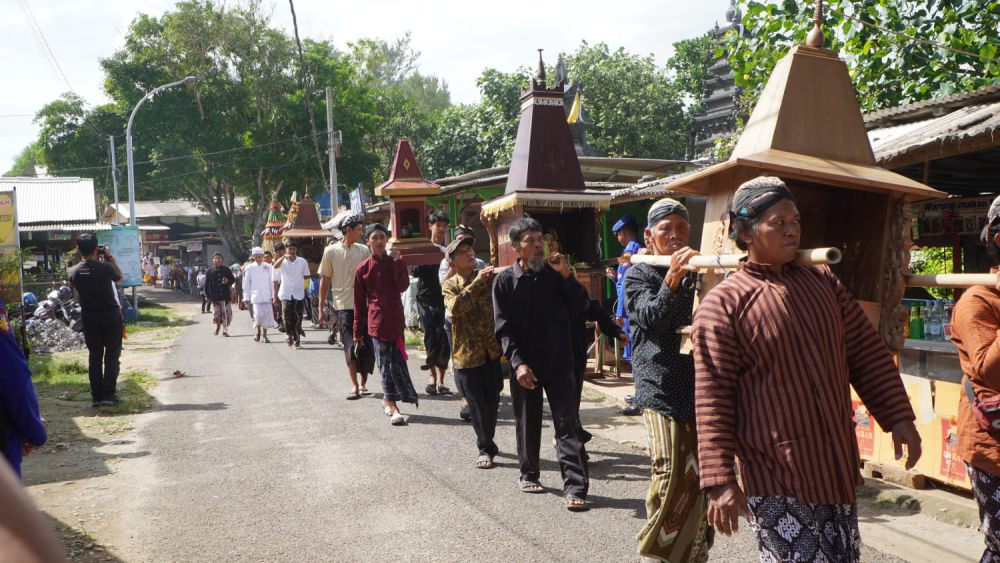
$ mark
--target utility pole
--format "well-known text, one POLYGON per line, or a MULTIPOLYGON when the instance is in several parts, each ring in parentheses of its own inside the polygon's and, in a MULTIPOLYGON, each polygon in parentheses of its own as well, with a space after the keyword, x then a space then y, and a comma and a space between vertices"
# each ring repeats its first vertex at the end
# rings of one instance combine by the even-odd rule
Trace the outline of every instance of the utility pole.
POLYGON ((116 158, 114 138, 114 135, 109 135, 110 148, 111 152, 111 162, 114 191, 115 214, 113 224, 120 225, 119 196, 119 175, 116 163, 116 158))
POLYGON ((336 215, 339 211, 339 195, 337 189, 337 182, 338 184, 336 165, 336 134, 333 128, 332 95, 331 87, 327 86, 325 90, 326 98, 326 117, 327 123, 328 145, 329 172, 331 211, 331 217, 336 215))

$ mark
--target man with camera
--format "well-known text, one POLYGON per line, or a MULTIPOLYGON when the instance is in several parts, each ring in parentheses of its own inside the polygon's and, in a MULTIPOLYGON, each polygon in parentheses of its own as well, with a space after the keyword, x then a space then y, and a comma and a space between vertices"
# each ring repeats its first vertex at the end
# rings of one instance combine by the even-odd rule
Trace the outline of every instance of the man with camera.
POLYGON ((109 406, 119 403, 115 393, 120 364, 119 359, 122 347, 123 327, 123 316, 116 292, 115 283, 121 281, 122 275, 114 257, 106 247, 98 245, 94 235, 84 234, 77 239, 77 246, 83 260, 69 271, 70 284, 78 294, 82 312, 85 342, 89 352, 89 374, 92 396, 92 407, 109 406))

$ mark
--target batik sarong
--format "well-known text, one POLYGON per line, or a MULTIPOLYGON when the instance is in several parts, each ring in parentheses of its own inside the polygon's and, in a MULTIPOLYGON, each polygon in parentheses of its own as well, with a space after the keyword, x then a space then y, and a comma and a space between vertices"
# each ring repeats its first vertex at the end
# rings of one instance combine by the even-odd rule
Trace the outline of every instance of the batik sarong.
POLYGON ((988 563, 1000 562, 1000 476, 995 475, 978 469, 966 463, 968 474, 979 509, 981 528, 984 533, 986 548, 979 562, 988 563))
POLYGON ((232 304, 228 301, 212 301, 213 321, 216 324, 222 324, 223 330, 227 331, 232 319, 232 304))
POLYGON ((372 341, 374 346, 382 381, 384 400, 391 401, 401 401, 405 403, 412 403, 418 406, 418 397, 409 374, 407 364, 402 352, 396 342, 378 339, 373 337, 372 341))
POLYGON ((857 508, 855 504, 809 504, 790 497, 772 496, 752 496, 747 498, 751 516, 749 520, 750 527, 757 539, 760 561, 764 563, 795 562, 828 563, 854 563, 860 561, 861 543, 858 522, 857 508))
POLYGON ((424 335, 423 339, 426 356, 426 365, 436 367, 442 370, 447 369, 450 357, 450 339, 444 327, 445 321, 444 308, 432 305, 426 305, 417 300, 417 306, 424 335))
POLYGON ((707 523, 707 496, 700 488, 697 454, 697 436, 694 420, 677 421, 646 408, 643 415, 646 428, 652 468, 650 485, 646 500, 647 524, 637 536, 639 555, 660 561, 701 563, 707 561, 713 534, 707 523))

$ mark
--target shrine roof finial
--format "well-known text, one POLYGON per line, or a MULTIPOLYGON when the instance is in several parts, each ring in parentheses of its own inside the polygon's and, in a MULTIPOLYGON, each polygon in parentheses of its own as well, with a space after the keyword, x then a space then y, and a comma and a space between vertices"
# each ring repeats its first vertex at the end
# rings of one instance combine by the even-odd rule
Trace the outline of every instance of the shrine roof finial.
POLYGON ((538 48, 539 57, 538 68, 536 72, 535 79, 538 84, 543 88, 546 88, 546 75, 544 63, 542 54, 544 49, 538 48))
POLYGON ((814 25, 812 29, 808 34, 806 40, 806 44, 808 47, 819 48, 823 48, 825 40, 822 28, 823 26, 823 0, 817 0, 813 19, 814 25))

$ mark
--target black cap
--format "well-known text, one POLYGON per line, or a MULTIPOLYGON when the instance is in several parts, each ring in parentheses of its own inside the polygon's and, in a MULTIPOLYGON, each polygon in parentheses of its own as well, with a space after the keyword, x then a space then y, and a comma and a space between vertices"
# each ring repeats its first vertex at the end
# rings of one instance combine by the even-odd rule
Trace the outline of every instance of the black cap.
POLYGON ((447 258, 451 259, 454 252, 458 250, 459 247, 465 244, 472 246, 475 244, 475 240, 472 236, 466 235, 459 235, 446 247, 445 252, 447 258))

